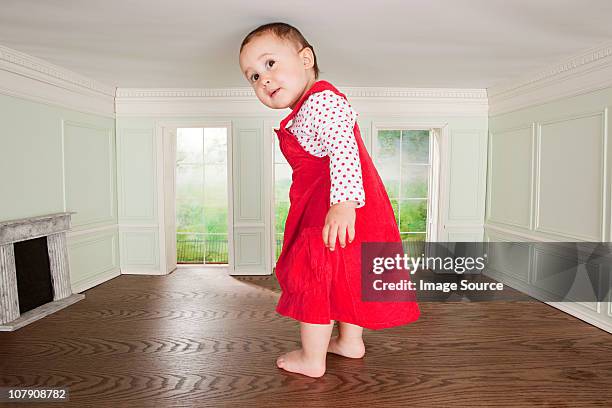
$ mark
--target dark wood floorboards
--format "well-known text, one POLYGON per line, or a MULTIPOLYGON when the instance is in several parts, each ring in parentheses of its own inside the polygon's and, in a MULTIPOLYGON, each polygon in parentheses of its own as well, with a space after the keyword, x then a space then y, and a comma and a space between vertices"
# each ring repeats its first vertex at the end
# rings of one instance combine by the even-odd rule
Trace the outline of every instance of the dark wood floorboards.
MULTIPOLYGON (((414 324, 378 331, 365 331, 366 357, 356 361, 329 354, 326 375, 318 380, 276 369, 275 360, 279 354, 299 347, 298 323, 273 311, 280 292, 274 277, 233 278, 222 269, 180 269, 167 277, 123 275, 86 292, 86 300, 12 333, 0 333, 0 386, 60 386, 70 388, 70 402, 29 405, 49 407, 346 407, 591 407, 612 405, 612 335, 539 302, 421 303, 422 318, 414 324)), ((29 406, 20 402, 16 407, 29 406)))

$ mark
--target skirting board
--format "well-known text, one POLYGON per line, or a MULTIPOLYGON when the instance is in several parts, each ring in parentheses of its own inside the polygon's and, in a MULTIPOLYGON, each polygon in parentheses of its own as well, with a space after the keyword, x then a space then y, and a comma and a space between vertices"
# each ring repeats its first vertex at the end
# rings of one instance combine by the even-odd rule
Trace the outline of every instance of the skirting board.
POLYGON ((612 322, 605 321, 575 308, 575 307, 572 303, 564 302, 544 302, 547 304, 555 308, 575 317, 588 323, 603 330, 612 334, 612 322))
POLYGON ((121 269, 121 274, 124 275, 154 275, 158 276, 163 275, 167 275, 167 273, 162 272, 162 271, 150 269, 121 269))
POLYGON ((489 270, 485 275, 530 296, 539 301, 557 309, 572 316, 607 332, 612 333, 612 321, 610 322, 603 319, 596 315, 592 315, 578 308, 578 306, 568 302, 561 302, 545 301, 538 299, 531 293, 534 289, 527 284, 516 279, 507 276, 497 271, 489 270))

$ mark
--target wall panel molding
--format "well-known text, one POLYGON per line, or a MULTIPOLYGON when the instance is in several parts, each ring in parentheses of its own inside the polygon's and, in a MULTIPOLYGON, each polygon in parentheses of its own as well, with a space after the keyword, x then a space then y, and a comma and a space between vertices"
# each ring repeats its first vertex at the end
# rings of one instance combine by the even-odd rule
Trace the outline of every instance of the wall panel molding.
MULTIPOLYGON (((535 123, 518 125, 508 129, 504 129, 489 133, 487 169, 488 175, 487 179, 486 210, 487 217, 485 222, 506 225, 530 230, 533 229, 534 185, 533 181, 535 169, 535 123), (493 166, 492 161, 494 156, 496 144, 495 139, 501 136, 505 136, 509 137, 523 131, 528 131, 530 140, 529 163, 529 206, 527 214, 523 214, 526 219, 523 223, 495 217, 492 204, 493 179, 496 175, 493 170, 493 166)), ((518 160, 514 155, 509 160, 518 160)))
MULTIPOLYGON (((565 295, 567 300, 571 299, 572 287, 567 294, 551 293, 546 286, 538 285, 539 281, 547 276, 547 269, 560 270, 566 270, 575 265, 576 259, 567 256, 566 252, 561 252, 557 249, 546 249, 546 242, 552 241, 538 235, 526 236, 522 233, 489 226, 486 226, 486 242, 513 242, 516 246, 516 256, 514 252, 505 258, 498 258, 497 263, 490 263, 485 274, 490 277, 545 303, 595 326, 612 333, 612 313, 611 302, 598 302, 594 294, 593 301, 569 301, 559 302, 550 300, 559 299, 560 295, 565 295), (530 245, 529 242, 540 242, 544 245, 540 248, 530 245), (521 248, 529 246, 529 252, 520 254, 521 248), (527 261, 522 264, 517 264, 516 259, 527 261), (538 277, 538 270, 542 272, 538 277), (564 259, 567 265, 563 265, 564 259)), ((575 282, 571 286, 580 285, 580 280, 588 279, 585 267, 583 267, 578 269, 575 282)), ((590 262, 581 255, 578 256, 580 261, 590 265, 590 272, 596 268, 600 270, 601 265, 595 262, 590 262)), ((606 275, 602 274, 599 281, 600 287, 605 287, 606 281, 606 275)))
POLYGON ((494 261, 489 262, 487 269, 488 271, 492 270, 513 280, 521 282, 526 285, 532 281, 531 274, 533 269, 532 264, 532 256, 530 247, 528 243, 523 244, 511 235, 505 235, 497 234, 495 231, 487 230, 484 238, 484 242, 513 242, 512 252, 502 255, 508 255, 501 258, 499 255, 495 256, 495 246, 488 247, 489 255, 493 250, 493 256, 488 257, 494 261))
POLYGON ((99 275, 92 276, 83 280, 79 280, 78 282, 71 284, 71 288, 73 293, 80 293, 91 288, 108 281, 112 279, 121 275, 121 272, 119 268, 110 270, 99 275))
MULTIPOLYGON (((106 272, 112 269, 118 268, 119 264, 118 257, 118 244, 116 231, 112 231, 111 233, 102 234, 98 234, 95 236, 71 238, 68 247, 71 251, 72 257, 74 257, 76 251, 82 248, 90 247, 96 244, 107 242, 110 243, 111 253, 110 251, 111 257, 108 263, 102 264, 93 269, 90 269, 90 272, 84 277, 88 278, 94 275, 98 275, 103 272, 106 272)), ((91 257, 87 257, 87 261, 91 263, 91 257)))
POLYGON ((267 248, 266 241, 266 235, 264 226, 259 228, 241 228, 235 232, 234 243, 235 243, 236 261, 233 275, 265 275, 269 274, 266 260, 268 256, 264 249, 267 248))
POLYGON ((500 233, 513 235, 518 240, 550 242, 571 242, 586 241, 582 239, 578 240, 571 236, 567 236, 566 234, 556 234, 545 232, 522 230, 524 229, 513 228, 506 225, 499 225, 495 223, 487 223, 484 225, 485 233, 491 231, 500 233))
MULTIPOLYGON (((108 186, 108 213, 102 214, 79 221, 78 219, 73 221, 73 230, 88 230, 97 226, 110 223, 116 225, 117 223, 117 212, 116 205, 117 201, 116 190, 116 149, 115 144, 114 129, 110 128, 96 126, 88 123, 79 122, 68 120, 62 120, 61 146, 62 152, 62 171, 63 175, 62 180, 64 211, 68 211, 69 197, 68 198, 67 184, 69 175, 66 174, 67 162, 66 152, 67 136, 67 129, 71 127, 76 128, 80 128, 91 131, 98 132, 99 136, 103 137, 106 144, 107 162, 108 167, 105 170, 108 186)), ((85 161, 80 169, 73 171, 78 172, 87 169, 87 173, 90 174, 89 162, 85 161)), ((78 211, 74 218, 82 218, 77 208, 71 208, 70 211, 78 211)), ((85 155, 85 158, 94 156, 93 154, 100 154, 103 152, 97 151, 93 151, 91 155, 85 155)), ((77 137, 84 137, 80 135, 77 137)))
POLYGON ((251 163, 253 158, 263 158, 263 134, 260 128, 238 128, 236 131, 236 138, 234 168, 237 182, 234 187, 236 210, 234 217, 234 226, 241 226, 241 222, 252 223, 265 223, 263 208, 264 203, 267 198, 263 197, 264 191, 264 164, 258 161, 251 163))
POLYGON ((458 129, 451 132, 449 148, 448 194, 446 203, 448 210, 446 224, 465 223, 476 224, 482 222, 484 214, 484 207, 486 167, 486 132, 482 130, 458 129), (458 174, 458 169, 466 169, 470 169, 471 177, 464 178, 474 191, 466 194, 466 186, 461 187, 456 178, 462 176, 458 174), (474 200, 471 204, 462 209, 457 207, 458 197, 467 198, 474 200), (470 141, 471 152, 467 154, 459 148, 464 149, 470 141), (455 160, 463 160, 463 163, 455 163, 455 160), (476 184, 470 181, 476 179, 476 184))
POLYGON ((151 270, 160 271, 159 264, 159 244, 157 228, 145 229, 134 229, 130 228, 129 230, 124 229, 120 229, 119 233, 121 253, 121 269, 132 270, 151 270))
MULTIPOLYGON (((607 189, 606 152, 607 141, 606 122, 606 111, 582 112, 550 119, 536 123, 536 160, 534 184, 535 188, 534 231, 563 235, 576 240, 597 241, 604 241, 606 236, 605 225, 607 203, 606 194, 607 189), (577 121, 584 121, 595 117, 599 127, 597 134, 592 135, 583 133, 577 144, 583 145, 587 142, 586 136, 595 136, 600 138, 598 146, 591 151, 584 153, 583 159, 576 160, 584 165, 594 163, 588 159, 592 153, 599 153, 600 164, 597 170, 600 180, 595 194, 600 193, 599 211, 596 223, 599 229, 581 233, 577 231, 571 232, 571 227, 561 225, 557 228, 553 225, 544 225, 542 221, 543 214, 549 214, 556 206, 551 206, 543 209, 542 189, 546 182, 542 180, 542 152, 544 140, 543 131, 546 127, 551 127, 551 137, 563 137, 558 125, 576 126, 577 121)), ((584 200, 592 194, 584 194, 577 198, 571 188, 572 185, 584 188, 584 183, 580 183, 581 180, 569 180, 569 187, 567 191, 568 200, 584 200)), ((565 163, 572 163, 572 159, 580 150, 577 146, 567 152, 569 157, 554 159, 561 160, 565 163)), ((550 150, 554 150, 555 146, 567 144, 555 141, 548 142, 552 144, 550 150)), ((583 217, 577 224, 582 226, 586 221, 583 217)), ((582 181, 586 178, 590 179, 591 174, 585 174, 582 181)), ((552 157, 548 157, 549 163, 554 161, 552 157)), ((564 169, 557 171, 555 177, 564 169)), ((581 128, 586 129, 587 122, 581 128)), ((579 133, 573 130, 572 135, 579 133)))
POLYGON ((119 128, 117 140, 118 150, 118 168, 119 216, 120 224, 133 223, 147 224, 156 222, 157 212, 157 199, 156 195, 157 177, 156 163, 157 159, 157 143, 154 129, 148 128, 119 128), (135 167, 134 163, 134 157, 142 159, 135 167), (145 192, 137 193, 141 188, 150 190, 145 192))
POLYGON ((68 232, 68 248, 70 257, 71 275, 71 285, 73 289, 79 292, 85 290, 119 275, 119 254, 118 233, 116 225, 103 229, 98 229, 87 231, 82 231, 76 233, 68 232))

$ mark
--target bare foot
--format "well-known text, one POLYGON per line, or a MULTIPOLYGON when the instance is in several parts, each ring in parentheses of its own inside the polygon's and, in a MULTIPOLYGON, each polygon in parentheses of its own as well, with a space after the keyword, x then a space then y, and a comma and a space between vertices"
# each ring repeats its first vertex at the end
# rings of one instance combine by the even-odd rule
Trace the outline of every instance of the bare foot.
POLYGON ((338 336, 336 336, 332 338, 331 337, 328 348, 328 352, 336 354, 350 358, 362 358, 365 353, 365 346, 361 338, 352 338, 348 340, 342 339, 340 342, 338 336))
POLYGON ((326 369, 325 362, 321 363, 306 359, 301 348, 284 354, 277 358, 276 363, 278 367, 290 372, 297 373, 316 378, 323 376, 326 369))

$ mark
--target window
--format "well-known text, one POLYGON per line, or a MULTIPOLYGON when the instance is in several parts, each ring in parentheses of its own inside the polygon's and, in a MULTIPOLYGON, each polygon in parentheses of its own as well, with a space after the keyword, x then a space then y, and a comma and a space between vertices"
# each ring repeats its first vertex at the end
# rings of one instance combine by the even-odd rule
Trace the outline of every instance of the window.
POLYGON ((411 242, 425 241, 427 237, 428 211, 430 196, 429 190, 431 169, 431 132, 426 130, 379 129, 374 140, 374 150, 373 159, 384 184, 394 210, 401 237, 405 248, 411 242))
MULTIPOLYGON (((423 248, 423 242, 427 240, 431 194, 430 188, 431 184, 434 139, 430 130, 420 129, 379 129, 373 142, 374 148, 373 159, 391 201, 405 251, 412 253, 420 253, 423 248)), ((274 142, 275 226, 276 248, 275 255, 277 260, 282 247, 283 231, 289 205, 289 189, 291 182, 291 169, 281 152, 278 143, 278 138, 274 137, 274 142)))
POLYGON ((177 263, 185 263, 228 264, 228 258, 227 142, 227 128, 178 128, 176 150, 176 215, 177 237, 177 263))

